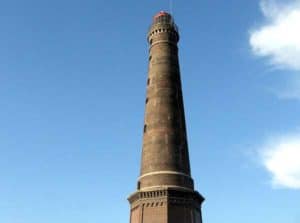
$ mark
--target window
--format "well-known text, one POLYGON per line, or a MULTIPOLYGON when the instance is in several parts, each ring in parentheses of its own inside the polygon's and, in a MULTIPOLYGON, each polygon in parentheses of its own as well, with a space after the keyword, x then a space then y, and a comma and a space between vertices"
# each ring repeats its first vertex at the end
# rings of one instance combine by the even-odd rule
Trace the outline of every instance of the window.
POLYGON ((141 184, 139 180, 137 186, 138 191, 140 188, 140 184, 141 184))

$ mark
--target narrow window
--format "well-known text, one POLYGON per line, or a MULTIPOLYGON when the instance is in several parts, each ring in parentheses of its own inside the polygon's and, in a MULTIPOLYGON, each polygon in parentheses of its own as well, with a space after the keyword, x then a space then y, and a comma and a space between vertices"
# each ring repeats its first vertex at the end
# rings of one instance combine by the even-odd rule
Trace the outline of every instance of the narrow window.
POLYGON ((150 85, 150 79, 148 77, 147 84, 148 85, 150 85))
POLYGON ((140 181, 138 181, 137 188, 139 191, 140 187, 140 181))
POLYGON ((147 129, 147 125, 144 125, 144 133, 146 133, 147 129))

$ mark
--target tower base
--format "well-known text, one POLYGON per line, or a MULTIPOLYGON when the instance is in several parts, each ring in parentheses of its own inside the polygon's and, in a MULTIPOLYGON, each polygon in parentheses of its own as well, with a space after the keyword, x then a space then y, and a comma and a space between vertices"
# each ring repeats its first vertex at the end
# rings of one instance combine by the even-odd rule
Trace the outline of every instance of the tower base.
POLYGON ((130 218, 130 223, 202 223, 201 209, 201 205, 204 199, 198 192, 194 191, 190 191, 171 188, 160 189, 148 191, 144 191, 140 190, 130 196, 128 199, 131 205, 130 218))

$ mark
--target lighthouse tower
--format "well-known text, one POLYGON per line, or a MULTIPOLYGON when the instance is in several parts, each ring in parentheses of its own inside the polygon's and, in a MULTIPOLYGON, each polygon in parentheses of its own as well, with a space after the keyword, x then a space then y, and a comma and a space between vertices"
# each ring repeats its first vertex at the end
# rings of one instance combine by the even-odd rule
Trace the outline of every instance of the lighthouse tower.
POLYGON ((178 29, 171 15, 165 12, 159 12, 154 18, 147 37, 150 49, 149 52, 149 65, 147 85, 147 90, 144 126, 142 158, 140 174, 137 185, 137 191, 128 198, 131 206, 130 217, 130 223, 202 223, 201 210, 201 205, 204 199, 198 192, 194 190, 194 184, 191 175, 183 101, 178 56, 178 48, 179 34, 178 29))

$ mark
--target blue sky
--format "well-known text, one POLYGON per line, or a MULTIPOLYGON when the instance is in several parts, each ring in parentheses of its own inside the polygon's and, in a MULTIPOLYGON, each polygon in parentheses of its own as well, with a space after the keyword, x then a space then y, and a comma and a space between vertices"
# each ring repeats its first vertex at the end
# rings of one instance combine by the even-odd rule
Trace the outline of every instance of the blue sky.
MULTIPOLYGON (((143 118, 147 69, 147 49, 146 34, 154 13, 169 9, 168 1, 111 1, 91 0, 82 1, 56 0, 48 1, 26 0, 0 1, 0 127, 0 223, 71 223, 129 222, 129 207, 126 197, 136 189, 141 153, 143 118)), ((206 198, 203 208, 203 222, 258 223, 300 223, 300 217, 300 128, 300 45, 299 40, 300 4, 298 0, 288 1, 272 0, 182 1, 174 1, 173 13, 180 30, 181 38, 179 47, 192 173, 197 188, 206 198)))

